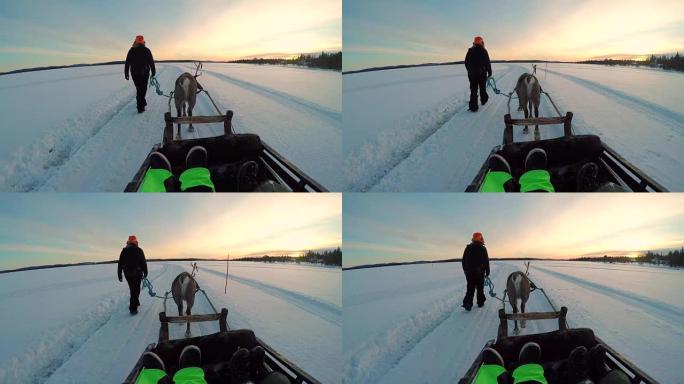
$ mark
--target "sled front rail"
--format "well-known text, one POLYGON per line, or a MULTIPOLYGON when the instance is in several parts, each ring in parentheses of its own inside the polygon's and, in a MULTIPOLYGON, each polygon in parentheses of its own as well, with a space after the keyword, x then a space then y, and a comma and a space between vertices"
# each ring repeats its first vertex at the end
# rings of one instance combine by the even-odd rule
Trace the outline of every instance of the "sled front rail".
POLYGON ((572 129, 572 125, 573 112, 567 112, 565 116, 553 117, 526 118, 524 119, 512 119, 510 114, 506 114, 504 117, 505 127, 503 137, 503 145, 513 143, 513 126, 518 126, 541 125, 541 126, 562 124, 564 127, 564 136, 568 137, 573 135, 572 129))
POLYGON ((158 341, 159 343, 169 340, 169 323, 190 323, 201 322, 218 321, 220 331, 224 332, 228 330, 227 321, 228 310, 223 307, 220 313, 179 316, 167 316, 165 312, 159 312, 159 319, 161 323, 158 341))
POLYGON ((320 382, 274 349, 259 338, 257 337, 257 342, 265 350, 265 362, 267 366, 272 367, 278 366, 280 372, 286 375, 292 383, 303 384, 301 383, 312 384, 320 384, 320 382))
POLYGON ((165 126, 163 134, 163 143, 165 144, 174 140, 174 124, 196 124, 219 123, 223 122, 224 126, 224 134, 228 135, 233 133, 232 124, 233 111, 227 110, 225 115, 203 116, 194 116, 172 117, 170 112, 164 113, 165 126))
POLYGON ((500 322, 497 335, 498 339, 508 336, 508 321, 518 320, 535 320, 558 319, 559 328, 560 330, 567 329, 566 314, 567 316, 567 307, 561 307, 560 311, 546 312, 533 312, 525 313, 507 314, 503 308, 498 311, 500 322))

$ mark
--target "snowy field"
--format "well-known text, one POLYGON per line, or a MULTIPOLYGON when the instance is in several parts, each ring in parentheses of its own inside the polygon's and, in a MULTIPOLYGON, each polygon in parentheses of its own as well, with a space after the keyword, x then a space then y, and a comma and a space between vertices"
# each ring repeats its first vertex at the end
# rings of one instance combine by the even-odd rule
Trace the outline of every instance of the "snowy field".
MULTIPOLYGON (((0 340, 0 383, 119 383, 124 380, 147 345, 157 341, 159 329, 158 313, 162 310, 162 300, 150 297, 146 291, 141 292, 140 313, 132 317, 128 312, 128 290, 126 282, 118 283, 115 264, 17 272, 0 275, 0 340)), ((324 383, 340 382, 342 322, 340 269, 291 264, 271 264, 230 262, 228 294, 224 296, 225 262, 199 262, 197 280, 217 308, 228 307, 228 326, 233 329, 248 328, 286 357, 324 383)), ((148 262, 150 278, 158 295, 170 290, 171 280, 183 270, 190 270, 189 262, 148 262)), ((194 336, 218 332, 218 322, 192 324, 191 329, 194 336)), ((211 313, 211 307, 199 293, 192 313, 211 313)), ((185 324, 170 324, 170 339, 183 338, 185 330, 185 324)), ((168 308, 176 308, 171 299, 168 308)))
MULTIPOLYGON (((164 123, 163 115, 168 109, 167 98, 156 95, 153 88, 148 88, 146 113, 137 114, 133 82, 123 79, 123 64, 40 71, 0 76, 0 114, 4 117, 0 132, 3 138, 0 144, 0 191, 121 191, 132 178, 153 145, 161 141, 164 123)), ((255 133, 305 172, 332 191, 341 191, 341 76, 339 72, 292 67, 207 63, 198 81, 208 90, 222 111, 234 110, 234 130, 255 133)), ((191 63, 159 63, 157 77, 164 92, 169 94, 178 75, 186 71, 195 73, 191 63)), ((198 125, 193 133, 184 132, 185 137, 204 137, 220 135, 224 132, 221 124, 198 125)), ((205 94, 200 94, 193 115, 215 115, 216 111, 205 94)))
MULTIPOLYGON (((461 378, 487 341, 496 338, 500 302, 488 296, 485 307, 466 312, 461 305, 466 286, 460 263, 442 263, 343 271, 343 323, 344 383, 452 383, 461 378)), ((590 327, 603 340, 662 383, 681 383, 681 349, 684 344, 684 299, 680 293, 684 288, 684 271, 657 267, 557 261, 533 261, 530 270, 530 278, 547 292, 556 306, 568 306, 568 322, 571 327, 590 327)), ((509 273, 524 268, 522 261, 492 262, 491 279, 500 298, 505 288, 505 281, 509 273)), ((556 330, 557 320, 528 321, 521 335, 556 330)), ((536 290, 531 295, 526 308, 528 312, 552 310, 542 293, 536 290)))
MULTIPOLYGON (((488 90, 490 101, 476 113, 467 111, 469 95, 468 78, 463 64, 376 71, 343 75, 343 154, 345 190, 366 191, 463 191, 472 180, 494 146, 501 144, 504 126, 503 119, 507 111, 507 98, 488 90)), ((563 114, 568 111, 574 112, 573 125, 575 133, 596 134, 628 160, 672 191, 684 191, 684 161, 680 155, 684 140, 684 74, 659 70, 559 63, 555 64, 539 64, 537 75, 543 89, 549 93, 563 114)), ((532 71, 532 64, 494 64, 493 69, 498 88, 505 93, 512 91, 520 74, 532 71)), ((563 136, 562 126, 540 127, 541 139, 563 136)), ((548 117, 557 115, 550 102, 543 95, 539 115, 548 117)), ((522 127, 515 127, 514 141, 533 140, 533 133, 523 134, 522 127)), ((522 112, 517 112, 517 99, 511 102, 512 117, 522 117, 522 112)))

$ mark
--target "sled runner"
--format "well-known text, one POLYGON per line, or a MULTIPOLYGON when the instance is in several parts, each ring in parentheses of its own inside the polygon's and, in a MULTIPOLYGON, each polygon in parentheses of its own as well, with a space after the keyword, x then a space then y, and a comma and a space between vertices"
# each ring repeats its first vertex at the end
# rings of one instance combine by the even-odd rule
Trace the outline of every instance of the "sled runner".
POLYGON ((122 384, 134 384, 142 369, 143 359, 143 353, 150 351, 156 353, 162 360, 166 368, 166 372, 171 378, 178 369, 178 360, 181 352, 185 346, 192 345, 199 347, 202 353, 202 367, 205 373, 205 379, 210 384, 226 383, 230 382, 230 375, 229 362, 233 354, 239 347, 250 349, 259 346, 263 348, 265 352, 264 366, 259 371, 261 377, 252 377, 253 382, 257 382, 264 376, 272 372, 279 372, 287 377, 291 383, 300 383, 319 384, 318 380, 290 361, 256 336, 252 330, 229 330, 227 323, 228 310, 224 308, 218 313, 184 316, 167 316, 165 312, 159 312, 159 318, 161 323, 158 342, 150 344, 142 353, 130 373, 122 384), (220 332, 209 335, 175 340, 169 340, 168 323, 204 322, 218 320, 220 332))
POLYGON ((491 153, 503 156, 511 166, 512 176, 517 179, 524 171, 524 164, 527 153, 535 148, 545 149, 548 160, 548 168, 553 186, 557 192, 576 192, 581 181, 578 177, 579 171, 585 164, 594 163, 598 168, 597 176, 591 180, 597 189, 609 187, 609 190, 643 192, 664 192, 668 190, 625 159, 595 135, 574 135, 571 125, 573 114, 569 111, 565 116, 540 118, 514 119, 507 113, 504 118, 505 126, 502 145, 495 146, 487 157, 470 185, 466 188, 466 192, 478 192, 488 170, 488 160, 491 153), (562 123, 564 127, 564 136, 559 138, 513 143, 513 126, 536 125, 542 126, 562 123))
POLYGON ((302 192, 326 192, 325 188, 290 162, 274 149, 261 140, 257 134, 238 134, 233 132, 232 127, 233 111, 227 111, 225 115, 181 117, 172 117, 170 112, 164 113, 165 125, 162 143, 154 146, 131 181, 125 188, 124 192, 137 192, 149 167, 151 153, 157 151, 163 153, 169 160, 173 167, 172 172, 177 178, 182 171, 186 156, 191 147, 199 145, 204 147, 208 154, 208 167, 217 192, 285 191, 302 192), (195 124, 214 123, 224 123, 224 134, 216 137, 189 139, 174 139, 174 124, 186 124, 191 122, 195 124))

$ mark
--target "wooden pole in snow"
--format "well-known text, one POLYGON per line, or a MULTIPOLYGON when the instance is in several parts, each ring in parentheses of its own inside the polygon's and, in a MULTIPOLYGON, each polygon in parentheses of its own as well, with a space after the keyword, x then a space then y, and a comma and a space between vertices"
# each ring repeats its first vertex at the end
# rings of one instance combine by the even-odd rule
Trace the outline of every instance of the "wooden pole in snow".
POLYGON ((226 263, 226 275, 225 279, 224 294, 227 294, 227 290, 228 276, 228 272, 229 258, 229 254, 227 254, 226 263))

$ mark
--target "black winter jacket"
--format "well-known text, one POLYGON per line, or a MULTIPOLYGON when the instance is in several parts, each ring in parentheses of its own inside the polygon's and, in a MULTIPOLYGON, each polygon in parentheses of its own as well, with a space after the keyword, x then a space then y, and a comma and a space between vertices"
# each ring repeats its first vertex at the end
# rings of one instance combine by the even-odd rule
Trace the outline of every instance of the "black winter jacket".
POLYGON ((120 280, 122 277, 122 270, 127 278, 140 276, 147 277, 148 273, 145 256, 142 249, 135 245, 128 245, 122 249, 118 263, 118 276, 120 280))
POLYGON ((480 275, 489 275, 490 271, 488 255, 487 251, 484 245, 476 242, 472 242, 466 246, 463 254, 462 263, 463 270, 467 275, 471 274, 480 275))
POLYGON ((129 68, 132 76, 148 76, 151 70, 152 76, 155 76, 156 72, 154 61, 151 51, 143 45, 138 45, 129 49, 125 64, 125 75, 128 76, 129 68))
POLYGON ((473 45, 468 51, 465 58, 465 65, 469 76, 481 76, 485 74, 488 76, 492 76, 492 71, 490 59, 487 51, 482 45, 473 45))

